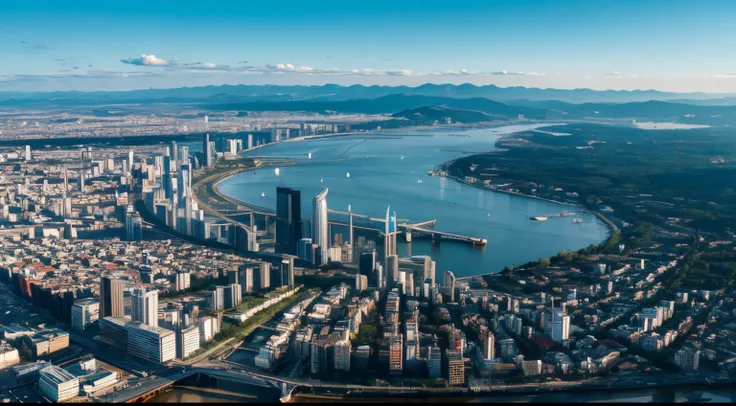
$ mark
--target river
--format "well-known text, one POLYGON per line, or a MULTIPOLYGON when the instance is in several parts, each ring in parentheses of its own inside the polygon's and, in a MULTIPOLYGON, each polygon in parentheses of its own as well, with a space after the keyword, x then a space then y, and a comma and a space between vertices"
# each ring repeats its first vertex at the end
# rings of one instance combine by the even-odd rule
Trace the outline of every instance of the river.
POLYGON ((505 266, 519 265, 566 250, 576 250, 606 239, 610 232, 605 224, 590 213, 579 214, 583 224, 573 224, 570 217, 550 217, 548 221, 532 221, 529 217, 576 210, 568 206, 540 200, 480 189, 447 178, 427 176, 427 172, 445 162, 464 156, 494 150, 496 139, 507 134, 559 124, 540 124, 514 125, 493 128, 465 130, 434 129, 345 136, 285 142, 245 152, 244 156, 289 159, 295 164, 279 168, 279 174, 272 168, 240 173, 222 182, 218 188, 222 193, 253 204, 275 210, 277 185, 301 190, 303 218, 312 217, 312 197, 329 187, 328 207, 345 212, 350 204, 353 212, 383 218, 388 205, 398 218, 418 222, 435 219, 437 230, 488 239, 488 244, 483 248, 474 248, 468 243, 445 242, 433 245, 429 240, 416 240, 408 244, 399 236, 399 255, 429 255, 436 261, 438 274, 449 269, 458 277, 500 272, 505 266))

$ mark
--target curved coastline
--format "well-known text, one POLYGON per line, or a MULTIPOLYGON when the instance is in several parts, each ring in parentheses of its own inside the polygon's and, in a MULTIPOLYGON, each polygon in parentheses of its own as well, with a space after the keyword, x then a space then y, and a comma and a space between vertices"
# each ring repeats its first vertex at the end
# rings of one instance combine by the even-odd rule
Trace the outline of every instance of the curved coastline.
MULTIPOLYGON (((243 172, 247 172, 259 169, 271 168, 276 166, 295 165, 295 161, 283 158, 275 160, 263 160, 259 162, 257 167, 225 172, 221 175, 208 180, 213 183, 211 189, 218 198, 228 202, 250 208, 257 211, 272 214, 274 213, 273 209, 259 206, 223 193, 220 189, 221 183, 243 172)), ((541 197, 528 195, 500 190, 489 189, 481 186, 472 184, 465 181, 454 176, 446 176, 457 182, 490 192, 498 192, 509 195, 513 195, 534 200, 544 201, 549 203, 578 208, 581 211, 593 214, 605 224, 608 231, 605 237, 601 239, 599 243, 605 242, 617 228, 615 224, 600 213, 589 210, 578 204, 567 203, 541 197)), ((487 271, 484 273, 467 277, 469 278, 495 274, 487 271)), ((455 160, 451 160, 437 166, 436 168, 448 165, 455 160)), ((303 139, 293 139, 288 142, 295 142, 305 140, 303 139)), ((276 144, 267 144, 259 147, 264 147, 276 144)))

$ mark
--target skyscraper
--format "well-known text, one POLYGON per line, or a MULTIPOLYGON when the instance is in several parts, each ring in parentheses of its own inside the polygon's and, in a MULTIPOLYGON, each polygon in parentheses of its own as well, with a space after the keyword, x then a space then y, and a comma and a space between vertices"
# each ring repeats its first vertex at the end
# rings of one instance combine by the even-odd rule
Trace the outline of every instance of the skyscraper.
POLYGON ((190 163, 189 156, 189 147, 187 146, 182 146, 181 149, 181 153, 179 157, 179 161, 183 164, 185 164, 190 163))
POLYGON ((132 172, 133 168, 134 156, 134 152, 131 148, 128 153, 128 171, 131 172, 132 172))
POLYGON ((483 336, 483 340, 482 353, 484 360, 490 360, 495 358, 495 337, 493 333, 488 329, 483 336))
POLYGON ((27 161, 31 161, 32 158, 31 147, 30 145, 25 145, 25 160, 27 161))
POLYGON ((374 271, 376 267, 376 250, 372 250, 361 253, 359 260, 359 270, 360 274, 365 275, 370 280, 373 276, 374 271))
POLYGON ((151 326, 156 327, 158 326, 158 291, 154 290, 149 290, 145 288, 135 288, 132 293, 132 299, 131 303, 132 307, 131 316, 132 320, 151 326))
POLYGON ((119 279, 114 279, 107 276, 101 277, 100 296, 100 318, 111 317, 121 318, 124 317, 124 301, 123 296, 124 282, 119 279))
POLYGON ((178 150, 176 141, 171 141, 170 147, 171 153, 171 157, 174 162, 178 161, 178 150))
POLYGON ((354 241, 353 236, 354 238, 353 227, 353 216, 351 208, 351 205, 348 205, 349 219, 349 239, 348 243, 350 247, 349 253, 348 254, 348 258, 347 262, 352 264, 354 261, 353 262, 354 241))
POLYGON ((450 302, 454 302, 455 291, 456 279, 452 271, 447 270, 449 271, 445 271, 444 287, 450 297, 450 302))
POLYGON ((396 224, 396 213, 390 214, 390 206, 386 210, 385 229, 385 237, 384 241, 385 247, 385 258, 389 257, 387 256, 397 255, 396 240, 397 225, 396 224))
POLYGON ((203 166, 208 167, 212 165, 212 150, 210 141, 210 137, 208 133, 207 132, 204 136, 203 143, 203 155, 204 157, 203 166))
POLYGON ((283 260, 282 263, 282 278, 284 285, 294 286, 294 260, 293 256, 283 260))
POLYGON ((399 276, 399 257, 396 255, 393 255, 386 257, 386 274, 387 284, 389 288, 397 287, 396 286, 399 276))
POLYGON ((318 245, 321 256, 320 260, 317 264, 322 265, 328 263, 329 240, 328 229, 327 206, 326 197, 328 193, 328 187, 321 192, 321 193, 314 197, 313 202, 313 224, 312 241, 318 245))
POLYGON ((297 242, 302 238, 301 205, 300 191, 282 187, 277 187, 276 233, 275 253, 279 253, 296 255, 297 251, 297 242))

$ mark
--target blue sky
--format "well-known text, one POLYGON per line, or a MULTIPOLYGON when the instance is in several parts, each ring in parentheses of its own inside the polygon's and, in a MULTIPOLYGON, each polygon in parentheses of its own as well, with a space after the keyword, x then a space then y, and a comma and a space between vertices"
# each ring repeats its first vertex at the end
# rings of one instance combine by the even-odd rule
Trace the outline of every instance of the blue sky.
POLYGON ((223 0, 196 3, 161 0, 94 1, 2 0, 0 7, 0 90, 107 90, 234 83, 309 84, 378 84, 465 83, 567 88, 624 89, 650 88, 673 91, 736 92, 736 22, 736 0, 585 0, 470 0, 456 1, 414 0, 334 1, 275 1, 223 0))

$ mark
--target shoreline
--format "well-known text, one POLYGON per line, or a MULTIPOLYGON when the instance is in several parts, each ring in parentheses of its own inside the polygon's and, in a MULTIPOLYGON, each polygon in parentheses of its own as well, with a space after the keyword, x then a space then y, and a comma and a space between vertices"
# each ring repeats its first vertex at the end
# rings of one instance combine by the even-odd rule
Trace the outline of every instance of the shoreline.
MULTIPOLYGON (((579 204, 567 203, 532 195, 502 190, 491 189, 471 183, 452 175, 445 176, 465 185, 489 192, 494 192, 547 202, 580 209, 580 211, 592 214, 602 221, 608 229, 608 235, 598 244, 606 242, 618 228, 613 222, 601 213, 587 209, 579 204)), ((273 210, 250 203, 224 194, 219 189, 220 184, 238 174, 275 166, 274 162, 265 162, 261 161, 260 165, 254 168, 228 171, 219 176, 215 175, 212 186, 212 191, 220 198, 228 202, 246 207, 256 211, 261 211, 273 214, 273 210)), ((295 142, 323 138, 370 134, 373 132, 349 132, 351 133, 328 134, 290 139, 282 142, 295 142)), ((501 273, 500 269, 498 272, 480 274, 466 277, 458 278, 460 280, 497 275, 501 273)), ((425 129, 438 128, 438 126, 417 127, 392 129, 397 132, 415 129, 425 129)), ((292 160, 280 160, 277 165, 283 166, 296 164, 292 160)), ((446 167, 457 159, 438 164, 435 168, 446 167)), ((479 128, 492 128, 509 124, 509 123, 491 126, 482 126, 479 128)), ((268 143, 253 148, 259 148, 273 145, 277 143, 268 143)), ((499 139, 511 137, 512 133, 500 137, 499 139)), ((464 131, 475 127, 463 126, 464 131)), ((381 132, 388 132, 392 130, 381 130, 381 132)), ((206 178, 199 182, 207 181, 206 178)), ((447 128, 452 126, 443 126, 447 128)))

